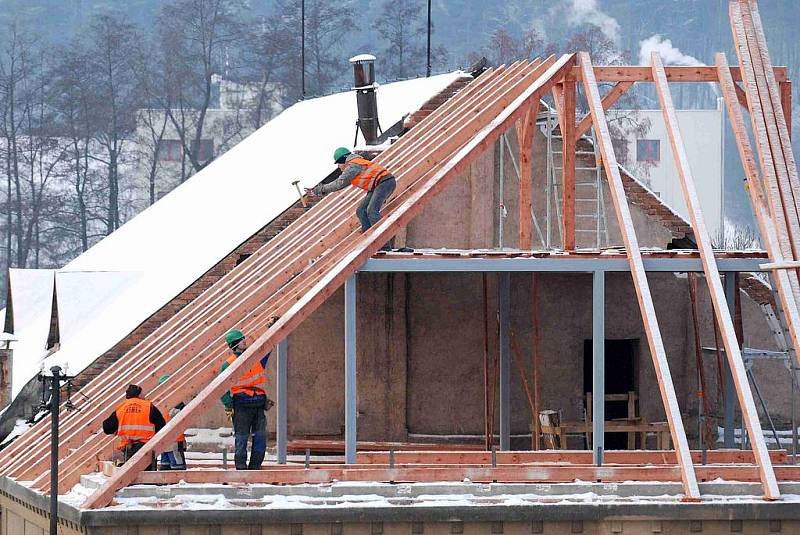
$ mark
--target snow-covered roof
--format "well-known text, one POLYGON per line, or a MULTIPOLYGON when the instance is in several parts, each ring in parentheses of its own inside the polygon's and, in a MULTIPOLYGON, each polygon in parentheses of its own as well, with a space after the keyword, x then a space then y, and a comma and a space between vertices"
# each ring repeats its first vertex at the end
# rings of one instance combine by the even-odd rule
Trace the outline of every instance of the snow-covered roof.
MULTIPOLYGON (((355 95, 350 91, 304 101, 293 105, 180 186, 61 269, 55 276, 52 270, 13 270, 11 280, 15 333, 13 376, 13 396, 36 374, 42 364, 67 366, 71 374, 78 373, 264 226, 297 201, 297 191, 291 182, 299 178, 301 187, 312 187, 333 170, 332 152, 335 147, 352 144, 357 116, 355 95), (59 310, 60 348, 43 362, 49 326, 54 278, 59 310)), ((464 74, 454 73, 382 85, 378 93, 378 105, 381 125, 393 125, 464 74)))

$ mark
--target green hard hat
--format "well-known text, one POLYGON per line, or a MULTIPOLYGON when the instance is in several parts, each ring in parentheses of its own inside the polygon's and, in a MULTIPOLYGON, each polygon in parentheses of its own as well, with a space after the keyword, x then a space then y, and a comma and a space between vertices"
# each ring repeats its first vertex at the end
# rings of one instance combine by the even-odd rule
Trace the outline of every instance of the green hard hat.
POLYGON ((225 337, 226 342, 228 346, 232 348, 240 341, 245 338, 244 334, 238 329, 233 329, 227 333, 225 337))
POLYGON ((159 378, 158 383, 160 385, 167 381, 170 377, 170 374, 164 374, 159 378))
POLYGON ((344 162, 345 157, 351 153, 351 151, 344 147, 338 147, 334 152, 334 162, 338 164, 344 162))

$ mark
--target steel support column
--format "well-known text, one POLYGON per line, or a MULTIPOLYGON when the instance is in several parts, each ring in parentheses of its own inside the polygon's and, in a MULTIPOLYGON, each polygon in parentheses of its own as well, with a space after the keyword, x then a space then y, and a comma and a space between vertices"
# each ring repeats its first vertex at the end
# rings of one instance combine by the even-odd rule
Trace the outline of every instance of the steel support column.
POLYGON ((592 441, 593 463, 599 466, 603 464, 604 442, 604 424, 605 418, 604 411, 605 405, 604 360, 605 326, 604 318, 605 310, 605 284, 603 271, 595 271, 593 275, 593 305, 592 310, 593 364, 592 399, 592 441))
POLYGON ((356 456, 357 427, 356 348, 356 274, 347 279, 344 286, 345 300, 345 387, 345 460, 347 464, 356 464, 356 456))
MULTIPOLYGON (((725 448, 735 448, 735 411, 737 403, 736 391, 727 357, 724 361, 724 366, 723 375, 725 383, 724 387, 723 434, 723 444, 725 448)), ((735 304, 736 272, 726 272, 724 276, 724 282, 725 292, 728 308, 732 313, 735 309, 735 304)))
POLYGON ((278 464, 286 464, 287 458, 287 446, 288 442, 287 423, 287 385, 288 343, 288 339, 286 338, 277 345, 276 384, 276 395, 277 399, 276 406, 276 455, 278 464))
POLYGON ((511 404, 511 375, 510 320, 510 273, 499 273, 498 280, 499 322, 500 326, 499 340, 500 354, 499 376, 500 418, 500 450, 510 450, 511 404))

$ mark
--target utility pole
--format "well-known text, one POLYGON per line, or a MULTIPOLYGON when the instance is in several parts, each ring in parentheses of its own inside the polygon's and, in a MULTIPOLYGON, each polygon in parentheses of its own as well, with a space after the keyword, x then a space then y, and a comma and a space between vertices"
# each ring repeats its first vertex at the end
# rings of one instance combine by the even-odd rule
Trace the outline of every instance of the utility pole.
POLYGON ((431 0, 427 0, 427 54, 426 73, 426 77, 431 77, 431 4, 432 4, 431 0))
POLYGON ((40 372, 39 379, 43 384, 43 400, 46 382, 49 381, 51 390, 50 403, 46 406, 51 416, 51 441, 50 464, 50 514, 49 531, 50 535, 58 535, 58 469, 59 411, 61 402, 60 391, 62 383, 67 383, 67 401, 66 406, 67 410, 78 409, 71 404, 69 393, 71 389, 70 381, 73 377, 66 375, 58 365, 50 368, 51 375, 47 376, 40 372))
POLYGON ((306 95, 305 76, 305 0, 301 0, 301 85, 302 99, 305 99, 306 95))

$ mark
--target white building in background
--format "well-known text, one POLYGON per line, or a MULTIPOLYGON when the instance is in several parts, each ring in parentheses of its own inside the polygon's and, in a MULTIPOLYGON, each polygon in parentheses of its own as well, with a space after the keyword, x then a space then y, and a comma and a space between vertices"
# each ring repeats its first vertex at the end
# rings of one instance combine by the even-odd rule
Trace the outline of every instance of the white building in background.
MULTIPOLYGON (((678 122, 705 220, 712 237, 718 234, 724 219, 723 196, 723 146, 724 116, 721 109, 711 110, 677 110, 678 122)), ((637 110, 638 118, 650 120, 650 130, 641 139, 632 135, 628 137, 627 160, 621 163, 646 184, 665 202, 687 220, 688 213, 683 197, 676 165, 661 110, 637 110)), ((630 114, 635 112, 615 109, 610 115, 630 114)))
MULTIPOLYGON (((274 83, 265 84, 262 91, 269 96, 260 111, 260 121, 255 117, 262 88, 252 84, 242 84, 214 75, 212 80, 217 89, 215 101, 206 112, 204 119, 203 133, 198 146, 194 139, 190 141, 192 151, 203 165, 228 150, 254 132, 258 123, 263 124, 281 112, 284 93, 282 86, 274 83)), ((179 185, 184 174, 186 179, 193 172, 177 130, 171 121, 167 119, 163 110, 142 109, 137 112, 136 130, 132 140, 134 157, 139 163, 139 167, 132 170, 132 174, 135 178, 135 194, 142 202, 146 201, 144 192, 148 189, 149 174, 154 152, 153 130, 160 132, 163 127, 156 165, 157 171, 156 200, 179 185)), ((187 130, 192 135, 199 116, 198 110, 182 110, 187 130)), ((177 119, 182 116, 180 110, 175 110, 174 114, 177 119)))

